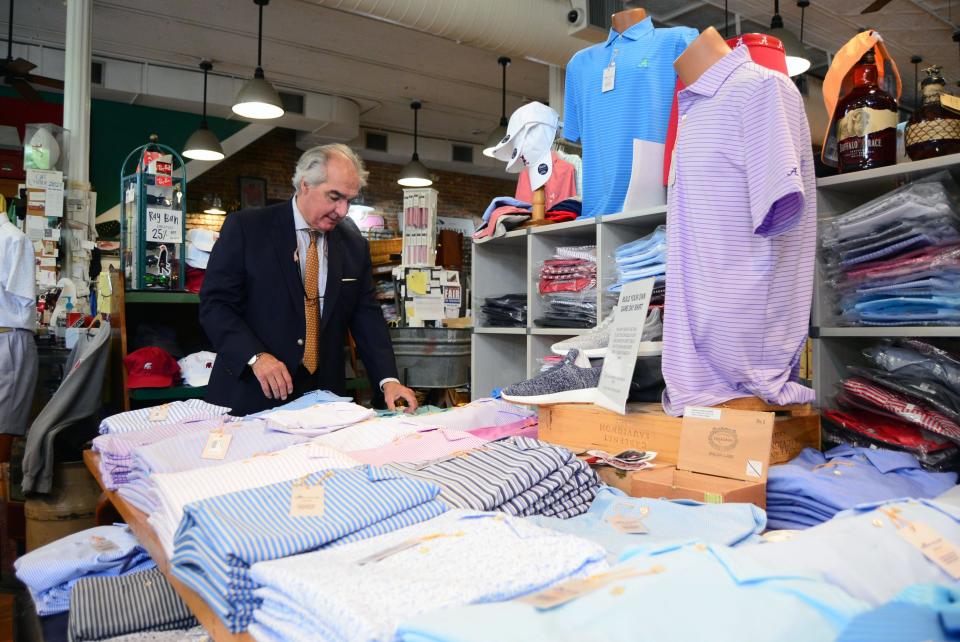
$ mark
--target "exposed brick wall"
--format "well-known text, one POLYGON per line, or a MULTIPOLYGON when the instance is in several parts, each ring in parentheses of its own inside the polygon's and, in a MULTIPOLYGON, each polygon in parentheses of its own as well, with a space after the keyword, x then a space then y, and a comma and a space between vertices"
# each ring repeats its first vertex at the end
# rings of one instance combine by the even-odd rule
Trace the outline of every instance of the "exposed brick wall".
MULTIPOLYGON (((235 211, 239 205, 238 177, 247 176, 267 179, 267 199, 286 199, 292 196, 293 190, 290 182, 296 162, 302 152, 295 146, 295 131, 277 128, 188 184, 188 211, 199 213, 204 209, 202 199, 208 195, 217 195, 222 199, 223 207, 228 211, 235 211)), ((514 194, 516 181, 490 178, 445 171, 433 171, 436 180, 433 187, 439 191, 439 212, 441 216, 454 217, 479 218, 491 199, 496 196, 514 194)), ((370 161, 366 163, 370 176, 365 193, 366 203, 384 214, 390 229, 397 231, 397 215, 402 208, 402 187, 395 182, 403 166, 370 161)), ((216 221, 208 221, 200 215, 189 214, 188 227, 215 225, 216 221)))
POLYGON ((192 229, 197 228, 208 229, 214 231, 219 231, 225 218, 224 215, 196 213, 187 213, 186 225, 187 229, 192 229))

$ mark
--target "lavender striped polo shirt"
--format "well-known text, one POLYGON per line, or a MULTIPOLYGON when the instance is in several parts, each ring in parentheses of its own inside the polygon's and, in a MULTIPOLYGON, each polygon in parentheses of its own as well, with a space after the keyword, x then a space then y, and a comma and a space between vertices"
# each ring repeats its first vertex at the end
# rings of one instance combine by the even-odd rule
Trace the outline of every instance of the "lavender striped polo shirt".
POLYGON ((814 275, 816 220, 815 176, 809 129, 800 94, 787 76, 752 63, 747 48, 740 46, 709 68, 697 81, 679 93, 680 122, 668 200, 667 231, 668 240, 666 301, 663 340, 664 410, 678 417, 687 405, 715 405, 734 398, 756 396, 772 404, 807 403, 815 398, 812 390, 796 382, 800 357, 807 336, 814 275))

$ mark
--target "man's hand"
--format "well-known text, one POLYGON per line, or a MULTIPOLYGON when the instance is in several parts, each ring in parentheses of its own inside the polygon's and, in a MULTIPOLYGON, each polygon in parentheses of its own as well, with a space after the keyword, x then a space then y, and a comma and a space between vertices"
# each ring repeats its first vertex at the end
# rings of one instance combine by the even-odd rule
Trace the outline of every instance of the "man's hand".
POLYGON ((401 398, 405 400, 407 404, 406 412, 411 413, 417 409, 418 405, 415 394, 412 390, 395 381, 389 381, 384 384, 383 389, 383 393, 388 409, 392 411, 397 410, 396 401, 401 398))
POLYGON ((293 384, 292 379, 285 365, 269 353, 263 353, 257 359, 252 367, 253 372, 260 384, 264 395, 269 399, 276 399, 285 400, 293 391, 293 384))

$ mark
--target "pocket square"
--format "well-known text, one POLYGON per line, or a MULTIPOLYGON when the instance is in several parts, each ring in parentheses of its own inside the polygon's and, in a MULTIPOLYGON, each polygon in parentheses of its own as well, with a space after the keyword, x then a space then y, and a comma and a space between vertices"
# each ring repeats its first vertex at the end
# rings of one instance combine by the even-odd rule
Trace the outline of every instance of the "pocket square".
POLYGON ((354 282, 358 280, 355 278, 342 278, 342 282, 354 282))

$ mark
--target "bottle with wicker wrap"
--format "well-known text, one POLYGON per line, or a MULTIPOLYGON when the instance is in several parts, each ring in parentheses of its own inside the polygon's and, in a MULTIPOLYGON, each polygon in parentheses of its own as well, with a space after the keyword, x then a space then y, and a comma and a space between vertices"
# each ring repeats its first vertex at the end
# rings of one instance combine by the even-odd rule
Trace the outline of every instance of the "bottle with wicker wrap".
POLYGON ((921 160, 960 152, 960 115, 949 110, 941 104, 941 97, 945 92, 946 82, 942 76, 942 66, 932 66, 924 70, 927 75, 921 82, 921 88, 923 99, 922 104, 914 113, 905 129, 905 151, 911 160, 921 160))

